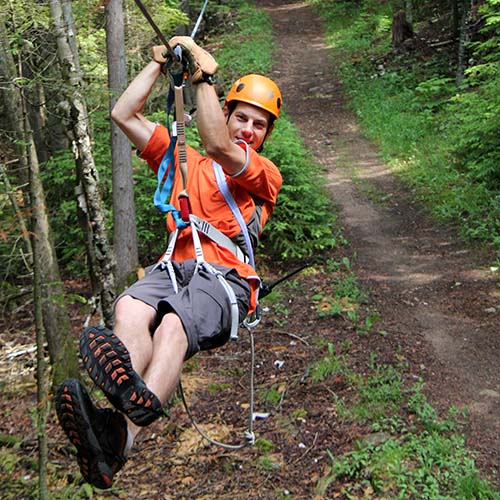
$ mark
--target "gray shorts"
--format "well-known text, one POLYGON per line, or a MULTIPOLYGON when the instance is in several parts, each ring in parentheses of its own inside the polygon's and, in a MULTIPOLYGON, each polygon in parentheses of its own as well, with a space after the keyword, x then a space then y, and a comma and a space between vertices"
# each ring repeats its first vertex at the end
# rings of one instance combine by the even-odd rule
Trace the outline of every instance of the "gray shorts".
MULTIPOLYGON (((178 294, 175 293, 167 270, 152 266, 146 268, 145 276, 127 289, 119 296, 117 300, 126 295, 131 296, 153 307, 157 312, 157 316, 153 331, 157 328, 165 314, 172 311, 179 316, 187 335, 188 343, 187 360, 199 351, 218 347, 226 343, 229 338, 231 326, 231 309, 228 295, 216 276, 200 268, 195 274, 196 261, 192 259, 183 262, 172 262, 177 280, 178 294)), ((235 269, 214 265, 212 266, 222 273, 228 283, 234 291, 238 304, 240 323, 244 320, 248 312, 250 292, 250 287, 247 281, 239 276, 235 269)))

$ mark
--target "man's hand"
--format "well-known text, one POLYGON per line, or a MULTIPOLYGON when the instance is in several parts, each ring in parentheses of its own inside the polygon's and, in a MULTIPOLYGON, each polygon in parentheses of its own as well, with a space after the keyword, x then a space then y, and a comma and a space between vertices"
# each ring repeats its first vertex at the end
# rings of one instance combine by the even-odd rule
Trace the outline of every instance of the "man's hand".
MULTIPOLYGON (((168 42, 173 49, 179 44, 182 49, 182 55, 187 58, 192 81, 195 84, 205 80, 207 76, 213 76, 217 70, 219 66, 213 57, 206 51, 197 45, 193 39, 187 36, 175 36, 168 42)), ((152 48, 152 56, 155 61, 162 64, 167 61, 169 54, 165 46, 156 46, 152 48)))
POLYGON ((169 53, 165 45, 161 45, 157 46, 152 46, 151 51, 152 59, 162 65, 167 62, 167 61, 169 57, 169 53))

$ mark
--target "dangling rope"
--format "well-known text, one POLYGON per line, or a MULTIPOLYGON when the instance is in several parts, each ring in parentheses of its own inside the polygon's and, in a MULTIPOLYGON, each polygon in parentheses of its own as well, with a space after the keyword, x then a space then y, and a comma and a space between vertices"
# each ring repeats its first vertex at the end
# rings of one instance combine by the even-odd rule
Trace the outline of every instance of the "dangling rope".
POLYGON ((255 355, 254 336, 249 327, 248 329, 250 336, 251 356, 249 382, 250 384, 249 392, 250 396, 250 414, 249 418, 248 429, 244 434, 245 441, 237 445, 223 443, 208 436, 199 426, 195 420, 187 404, 181 382, 179 382, 179 392, 186 411, 193 425, 199 434, 206 440, 212 444, 227 449, 234 450, 238 450, 248 446, 253 446, 255 443, 255 435, 253 431, 254 411, 254 375, 255 355))

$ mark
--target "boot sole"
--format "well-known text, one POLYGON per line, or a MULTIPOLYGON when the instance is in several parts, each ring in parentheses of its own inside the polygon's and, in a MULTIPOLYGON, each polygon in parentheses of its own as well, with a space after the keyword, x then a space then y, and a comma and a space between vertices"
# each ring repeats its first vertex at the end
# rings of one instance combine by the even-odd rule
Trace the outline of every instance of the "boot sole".
POLYGON ((122 412, 135 424, 139 426, 147 426, 162 415, 163 411, 161 403, 154 393, 149 390, 142 379, 133 368, 129 353, 124 344, 108 328, 91 326, 85 329, 80 338, 80 351, 84 365, 95 384, 100 387, 113 406, 122 412))
POLYGON ((74 379, 69 379, 62 383, 57 392, 56 403, 56 410, 59 421, 69 440, 77 448, 77 459, 82 475, 87 482, 101 489, 107 489, 112 485, 114 473, 106 462, 104 453, 92 428, 88 405, 90 401, 83 387, 79 381, 74 379))

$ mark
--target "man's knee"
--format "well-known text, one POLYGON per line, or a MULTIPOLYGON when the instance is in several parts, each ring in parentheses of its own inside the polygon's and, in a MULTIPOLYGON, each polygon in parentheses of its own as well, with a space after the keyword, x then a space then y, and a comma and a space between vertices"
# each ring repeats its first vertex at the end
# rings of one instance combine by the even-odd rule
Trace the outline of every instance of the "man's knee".
POLYGON ((115 322, 118 324, 122 323, 147 325, 149 327, 153 324, 156 313, 153 307, 152 307, 140 300, 136 299, 126 294, 117 301, 114 308, 115 322))
POLYGON ((162 320, 155 332, 154 338, 159 341, 166 341, 170 343, 174 342, 180 346, 185 346, 187 349, 187 337, 182 323, 178 315, 173 313, 169 313, 163 316, 162 320))

